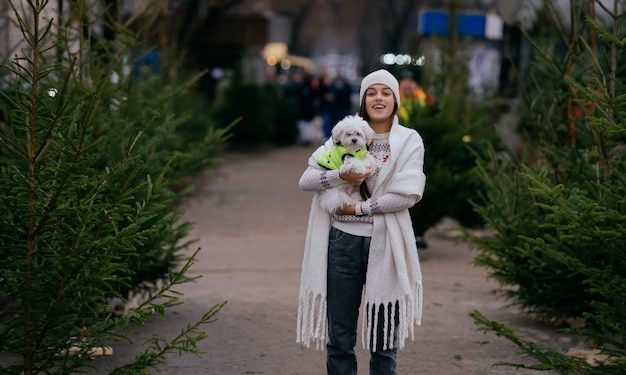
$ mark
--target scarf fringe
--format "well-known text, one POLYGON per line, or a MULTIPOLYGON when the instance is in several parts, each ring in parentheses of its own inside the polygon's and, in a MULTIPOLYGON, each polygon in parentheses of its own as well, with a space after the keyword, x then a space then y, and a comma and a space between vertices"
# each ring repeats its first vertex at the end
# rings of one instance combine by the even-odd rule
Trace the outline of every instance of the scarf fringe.
POLYGON ((327 317, 327 308, 326 297, 319 293, 310 292, 300 298, 297 319, 297 338, 296 342, 310 348, 311 343, 315 341, 316 350, 323 350, 328 340, 327 317))
POLYGON ((415 334, 415 326, 421 326, 423 298, 423 289, 421 283, 417 282, 413 286, 411 294, 406 295, 403 299, 399 299, 394 302, 384 301, 369 301, 365 304, 362 322, 361 336, 363 348, 369 348, 375 352, 377 348, 375 344, 378 342, 378 330, 374 328, 378 326, 379 322, 381 307, 383 312, 383 350, 387 350, 392 348, 396 345, 396 340, 391 340, 396 329, 394 316, 395 314, 395 307, 396 303, 398 307, 399 321, 397 343, 399 349, 403 349, 407 338, 414 340, 415 334))
MULTIPOLYGON (((415 282, 412 293, 394 302, 384 301, 367 302, 364 308, 362 320, 361 335, 363 348, 370 348, 375 352, 377 348, 375 344, 378 340, 378 330, 372 328, 378 326, 380 310, 383 309, 383 350, 392 349, 397 343, 398 349, 404 349, 406 339, 414 340, 415 334, 415 326, 421 326, 423 298, 423 289, 421 283, 415 282), (393 334, 396 330, 394 315, 396 310, 391 306, 398 305, 399 323, 397 340, 393 340, 393 334)), ((324 350, 328 341, 327 310, 326 296, 319 293, 310 292, 300 298, 297 319, 297 342, 309 348, 314 342, 316 350, 324 350)))

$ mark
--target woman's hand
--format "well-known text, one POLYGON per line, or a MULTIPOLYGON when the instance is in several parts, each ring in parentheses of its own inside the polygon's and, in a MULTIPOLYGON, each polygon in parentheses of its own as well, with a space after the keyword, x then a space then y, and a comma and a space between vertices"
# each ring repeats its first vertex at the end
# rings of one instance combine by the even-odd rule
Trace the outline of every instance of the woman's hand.
POLYGON ((358 174, 351 172, 340 172, 339 175, 340 178, 348 183, 348 184, 356 186, 360 185, 373 171, 374 168, 371 166, 367 166, 366 168, 366 172, 363 174, 358 174))
POLYGON ((348 206, 344 206, 340 207, 335 210, 335 214, 338 216, 351 215, 355 215, 355 205, 346 205, 348 206))

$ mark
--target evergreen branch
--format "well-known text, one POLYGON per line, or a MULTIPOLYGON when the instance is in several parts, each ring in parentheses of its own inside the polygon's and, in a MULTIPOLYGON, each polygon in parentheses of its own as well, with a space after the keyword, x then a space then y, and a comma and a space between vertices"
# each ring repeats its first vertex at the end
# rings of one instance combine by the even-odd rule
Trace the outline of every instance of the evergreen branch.
MULTIPOLYGON (((17 156, 26 161, 28 157, 28 153, 26 149, 24 149, 18 141, 17 137, 14 132, 13 125, 12 127, 10 122, 4 128, 4 134, 0 136, 0 140, 5 148, 13 152, 17 156)), ((6 103, 12 107, 18 107, 16 102, 11 98, 4 92, 0 91, 0 96, 4 100, 6 100, 6 103)))
POLYGON ((486 333, 493 332, 496 336, 505 338, 515 344, 519 349, 518 353, 525 357, 529 357, 537 360, 539 364, 530 365, 518 363, 499 362, 494 365, 503 365, 526 369, 539 370, 550 370, 563 375, 585 374, 584 369, 588 367, 582 360, 566 357, 555 349, 543 348, 536 344, 523 338, 510 328, 504 324, 494 321, 488 319, 477 310, 475 310, 468 314, 480 328, 478 329, 486 333))
MULTIPOLYGON (((565 217, 571 223, 577 224, 576 232, 579 234, 583 233, 588 235, 595 241, 614 253, 618 253, 618 249, 612 242, 608 241, 607 236, 600 233, 595 221, 589 220, 585 216, 585 211, 581 211, 568 200, 563 197, 564 186, 560 184, 551 188, 546 184, 531 174, 529 168, 526 167, 526 178, 531 182, 534 187, 530 187, 528 191, 547 196, 554 205, 550 206, 545 204, 537 203, 538 206, 548 211, 552 211, 557 215, 554 217, 565 217)), ((592 206, 592 208, 601 209, 597 206, 592 206)), ((550 219, 552 216, 548 214, 547 219, 550 219)), ((581 201, 581 199, 574 199, 577 201, 581 201)))
MULTIPOLYGON (((61 126, 62 113, 66 112, 69 100, 61 99, 56 101, 57 105, 55 111, 53 111, 53 120, 47 130, 47 134, 43 135, 41 141, 41 146, 39 150, 36 154, 36 160, 44 153, 45 149, 49 146, 50 140, 54 135, 56 129, 61 126)), ((70 65, 65 78, 63 81, 63 86, 59 93, 60 98, 65 98, 67 93, 70 80, 71 73, 74 67, 75 58, 70 65)), ((64 146, 73 145, 73 142, 69 142, 64 146)), ((81 100, 77 104, 79 107, 83 101, 81 100)), ((82 141, 83 139, 82 135, 78 138, 82 141)))
POLYGON ((205 354, 197 346, 198 342, 208 337, 207 333, 199 330, 201 326, 215 322, 218 319, 214 316, 225 306, 226 301, 213 307, 202 316, 198 321, 183 328, 179 334, 168 342, 164 339, 160 337, 151 337, 144 342, 145 348, 141 354, 136 357, 134 361, 121 367, 116 368, 110 375, 140 374, 148 368, 158 368, 158 366, 167 363, 166 356, 174 353, 180 355, 187 353, 198 355, 205 354))

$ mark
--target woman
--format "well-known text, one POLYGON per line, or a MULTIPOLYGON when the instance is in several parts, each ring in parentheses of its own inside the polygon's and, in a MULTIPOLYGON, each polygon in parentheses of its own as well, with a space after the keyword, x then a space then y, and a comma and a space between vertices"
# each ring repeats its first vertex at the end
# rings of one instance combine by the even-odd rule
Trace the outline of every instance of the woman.
POLYGON ((420 325, 422 309, 422 286, 420 265, 408 209, 421 199, 425 184, 423 169, 424 153, 423 141, 416 131, 400 125, 396 115, 399 105, 399 84, 395 77, 386 70, 378 70, 364 77, 361 83, 359 115, 367 121, 376 134, 369 150, 378 161, 379 166, 360 175, 323 169, 316 162, 318 155, 333 146, 331 139, 318 148, 309 159, 308 167, 300 178, 299 185, 302 190, 314 192, 305 245, 301 279, 298 316, 297 341, 308 347, 313 341, 318 349, 327 348, 327 374, 357 374, 355 349, 359 310, 362 294, 365 300, 361 331, 362 344, 371 351, 370 374, 396 374, 396 357, 398 348, 403 348, 406 337, 413 339, 415 325, 420 325), (346 182, 359 186, 364 180, 372 197, 359 204, 337 207, 334 216, 319 208, 318 201, 321 192, 346 182))

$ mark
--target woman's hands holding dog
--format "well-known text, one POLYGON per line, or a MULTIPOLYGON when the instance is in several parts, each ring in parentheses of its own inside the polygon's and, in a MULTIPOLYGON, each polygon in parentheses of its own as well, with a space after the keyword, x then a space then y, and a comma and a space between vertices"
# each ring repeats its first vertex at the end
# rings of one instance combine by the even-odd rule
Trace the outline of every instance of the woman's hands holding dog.
POLYGON ((346 182, 351 185, 357 186, 361 184, 373 171, 374 168, 371 166, 367 166, 366 168, 366 172, 363 174, 358 174, 351 172, 341 172, 339 173, 339 177, 346 182))
MULTIPOLYGON (((357 186, 364 182, 367 177, 373 172, 374 168, 373 166, 366 166, 366 172, 363 174, 358 174, 353 172, 347 171, 339 173, 339 177, 347 183, 351 185, 357 186)), ((335 210, 335 214, 339 216, 348 215, 355 215, 356 213, 355 209, 356 209, 355 205, 346 205, 348 206, 339 207, 335 210)))

